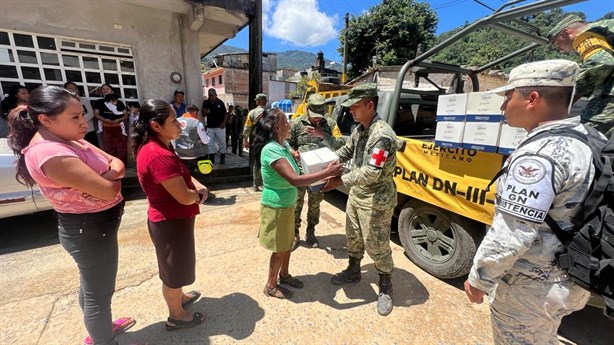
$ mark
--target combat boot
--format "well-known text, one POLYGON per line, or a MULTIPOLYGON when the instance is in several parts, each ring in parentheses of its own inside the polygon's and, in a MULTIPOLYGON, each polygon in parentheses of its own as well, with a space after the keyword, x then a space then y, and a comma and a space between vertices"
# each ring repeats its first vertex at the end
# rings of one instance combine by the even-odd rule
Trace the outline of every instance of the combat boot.
POLYGON ((337 285, 343 285, 349 283, 359 282, 361 280, 360 259, 349 257, 349 263, 347 268, 341 272, 334 275, 331 279, 332 284, 337 285))
POLYGON ((225 154, 220 154, 220 164, 225 164, 225 154))
POLYGON ((313 248, 317 248, 319 245, 319 243, 315 235, 315 227, 310 225, 309 224, 306 230, 306 241, 309 247, 313 248))
POLYGON ((390 273, 379 273, 380 278, 379 281, 379 293, 377 303, 377 311, 380 315, 385 316, 391 313, 393 306, 392 298, 393 294, 393 291, 390 273))
POLYGON ((294 240, 292 244, 291 251, 293 251, 297 249, 300 244, 300 240, 299 233, 298 229, 295 230, 295 235, 294 240))
POLYGON ((215 162, 215 154, 209 154, 208 157, 212 164, 216 163, 215 162))

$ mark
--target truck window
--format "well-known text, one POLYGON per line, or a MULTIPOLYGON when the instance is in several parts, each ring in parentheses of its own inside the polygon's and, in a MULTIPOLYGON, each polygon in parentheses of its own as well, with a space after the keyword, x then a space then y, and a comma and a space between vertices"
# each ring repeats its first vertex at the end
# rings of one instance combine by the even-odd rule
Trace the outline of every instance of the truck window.
POLYGON ((400 104, 395 121, 393 129, 397 135, 404 136, 434 136, 436 127, 436 105, 424 104, 417 104, 400 104))
POLYGON ((354 120, 348 108, 340 106, 335 107, 334 111, 339 113, 332 116, 337 115, 336 119, 337 125, 342 134, 349 136, 354 128, 358 123, 354 121, 354 120))

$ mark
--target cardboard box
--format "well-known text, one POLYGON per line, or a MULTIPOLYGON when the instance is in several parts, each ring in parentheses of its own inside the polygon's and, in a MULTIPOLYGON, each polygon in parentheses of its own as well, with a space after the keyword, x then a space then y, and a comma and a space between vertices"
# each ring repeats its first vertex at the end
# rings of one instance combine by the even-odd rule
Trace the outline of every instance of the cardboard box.
MULTIPOLYGON (((301 165, 304 173, 307 174, 320 172, 326 168, 330 162, 338 161, 339 157, 333 151, 326 147, 300 153, 301 165)), ((317 191, 325 181, 321 180, 311 184, 311 186, 320 186, 315 188, 317 191)))
POLYGON ((498 152, 504 154, 511 154, 516 148, 520 140, 526 137, 527 133, 523 128, 510 127, 507 123, 503 123, 501 128, 501 132, 499 138, 498 148, 498 152))
POLYGON ((497 152, 497 146, 499 139, 499 134, 501 126, 501 123, 497 122, 466 122, 463 137, 463 143, 462 147, 466 149, 471 149, 488 152, 497 152))
POLYGON ((440 95, 438 99, 438 103, 436 117, 436 121, 459 122, 465 121, 466 109, 468 94, 451 94, 449 95, 440 95))
POLYGON ((452 122, 442 121, 437 123, 435 139, 435 145, 443 147, 458 148, 462 147, 463 134, 465 126, 465 122, 452 122))
POLYGON ((466 111, 466 122, 501 122, 504 117, 503 113, 500 109, 503 103, 505 98, 494 93, 478 92, 468 94, 468 97, 466 111))

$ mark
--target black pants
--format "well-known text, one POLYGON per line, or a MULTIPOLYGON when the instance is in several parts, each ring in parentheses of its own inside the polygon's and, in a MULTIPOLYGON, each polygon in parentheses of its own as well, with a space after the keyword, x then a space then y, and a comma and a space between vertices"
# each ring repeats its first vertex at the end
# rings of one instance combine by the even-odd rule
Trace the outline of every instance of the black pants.
POLYGON ((118 266, 118 250, 117 233, 123 212, 124 201, 108 210, 95 213, 78 214, 62 213, 57 212, 59 239, 62 246, 72 256, 78 267, 80 275, 79 301, 84 317, 84 324, 95 345, 117 345, 112 328, 111 300, 115 290, 115 283, 118 266))

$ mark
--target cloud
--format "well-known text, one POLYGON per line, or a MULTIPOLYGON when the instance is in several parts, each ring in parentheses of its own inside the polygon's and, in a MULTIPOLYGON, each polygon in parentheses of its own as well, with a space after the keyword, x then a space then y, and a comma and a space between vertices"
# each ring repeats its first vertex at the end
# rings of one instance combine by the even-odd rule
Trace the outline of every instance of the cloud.
POLYGON ((263 26, 265 34, 271 37, 277 38, 300 47, 310 47, 323 45, 333 39, 337 38, 338 34, 334 27, 338 20, 337 15, 330 16, 323 11, 319 10, 317 0, 263 0, 263 26))

